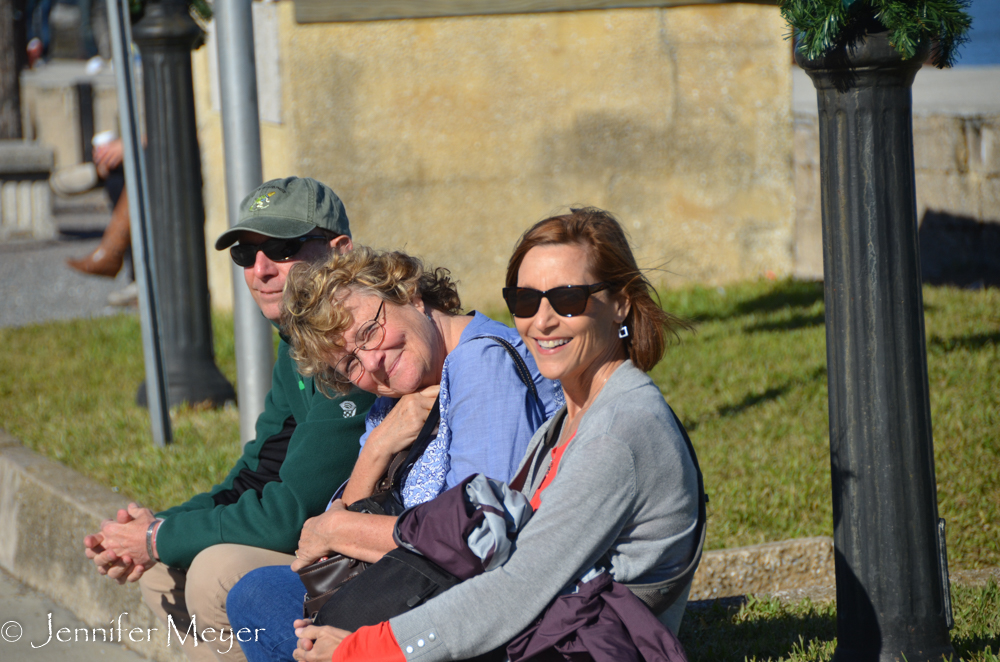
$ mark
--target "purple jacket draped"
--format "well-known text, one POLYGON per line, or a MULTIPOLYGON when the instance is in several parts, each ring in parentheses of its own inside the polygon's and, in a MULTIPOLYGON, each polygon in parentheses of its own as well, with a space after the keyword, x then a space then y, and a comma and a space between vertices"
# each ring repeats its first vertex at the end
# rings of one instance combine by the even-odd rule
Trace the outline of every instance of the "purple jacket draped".
MULTIPOLYGON (((508 644, 507 652, 511 662, 558 662, 591 659, 597 662, 686 662, 686 657, 678 640, 629 589, 613 580, 608 572, 602 570, 578 581, 574 589, 557 597, 530 627, 508 644)), ((532 515, 527 497, 503 484, 477 473, 432 500, 405 511, 398 520, 393 534, 398 545, 422 555, 463 580, 502 565, 514 550, 517 534, 532 515)))

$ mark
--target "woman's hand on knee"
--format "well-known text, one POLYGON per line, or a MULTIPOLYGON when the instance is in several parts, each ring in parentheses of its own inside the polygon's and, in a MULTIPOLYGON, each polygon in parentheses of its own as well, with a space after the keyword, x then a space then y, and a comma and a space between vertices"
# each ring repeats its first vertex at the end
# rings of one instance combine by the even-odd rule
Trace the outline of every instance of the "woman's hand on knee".
POLYGON ((296 635, 299 639, 296 649, 293 654, 294 658, 302 662, 328 662, 339 645, 351 632, 328 626, 313 626, 309 620, 295 620, 294 625, 296 635))

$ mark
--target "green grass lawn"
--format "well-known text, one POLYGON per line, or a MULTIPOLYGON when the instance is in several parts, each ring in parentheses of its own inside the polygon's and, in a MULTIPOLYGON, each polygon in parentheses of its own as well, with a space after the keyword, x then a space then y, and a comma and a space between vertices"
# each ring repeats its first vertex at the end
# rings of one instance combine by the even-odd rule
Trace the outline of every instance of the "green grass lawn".
MULTIPOLYGON (((760 281, 719 288, 694 287, 664 294, 663 307, 696 322, 696 333, 684 333, 651 374, 692 435, 711 496, 708 547, 724 548, 797 537, 832 534, 822 286, 814 283, 760 281)), ((178 408, 172 412, 175 443, 163 450, 152 446, 147 413, 133 403, 143 373, 140 330, 135 315, 0 329, 0 426, 32 448, 156 510, 173 505, 219 481, 239 455, 237 411, 178 408)), ((949 562, 952 568, 1000 567, 1000 290, 972 291, 927 287, 924 291, 930 388, 940 515, 948 521, 949 562)), ((739 607, 719 607, 689 615, 681 637, 693 660, 748 659, 828 660, 834 647, 835 623, 832 605, 783 605, 771 600, 754 600, 739 607)), ((982 589, 955 588, 956 649, 964 660, 996 661, 1000 646, 1000 597, 995 585, 982 589)), ((231 316, 214 318, 216 359, 225 376, 236 383, 231 316)))
MULTIPOLYGON (((5 349, 0 355, 0 426, 30 447, 154 509, 165 509, 209 488, 225 476, 240 454, 238 413, 235 408, 205 411, 182 406, 171 411, 175 444, 159 450, 152 443, 148 413, 135 404, 135 394, 144 377, 140 329, 137 315, 120 315, 98 319, 57 322, 16 329, 0 329, 0 339, 5 349)), ((226 377, 235 383, 235 359, 231 315, 214 318, 216 360, 226 377)))
MULTIPOLYGON (((696 334, 685 334, 652 374, 692 435, 705 474, 706 488, 711 495, 709 547, 718 548, 832 533, 825 337, 821 284, 786 281, 775 284, 749 283, 720 290, 699 288, 666 293, 663 302, 666 309, 698 321, 696 334)), ((949 560, 953 567, 974 568, 1000 565, 1000 321, 1000 290, 971 291, 928 287, 924 289, 930 395, 940 516, 948 521, 949 560)))
MULTIPOLYGON (((827 662, 832 659, 836 643, 836 608, 833 602, 815 604, 808 600, 786 605, 775 599, 749 596, 743 604, 738 600, 715 602, 706 607, 695 605, 685 614, 679 637, 691 662, 735 662, 763 660, 780 660, 790 662, 827 662)), ((950 634, 957 658, 973 662, 1000 662, 1000 591, 994 581, 984 587, 952 587, 955 627, 950 634)))

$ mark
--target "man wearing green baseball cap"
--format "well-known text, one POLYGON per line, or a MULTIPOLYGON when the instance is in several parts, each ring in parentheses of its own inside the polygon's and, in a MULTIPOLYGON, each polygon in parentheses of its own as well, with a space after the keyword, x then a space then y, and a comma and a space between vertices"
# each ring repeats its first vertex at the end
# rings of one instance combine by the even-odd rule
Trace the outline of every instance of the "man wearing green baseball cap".
MULTIPOLYGON (((121 582, 139 580, 145 601, 178 640, 191 660, 245 660, 241 647, 234 640, 224 608, 228 591, 245 573, 262 566, 292 564, 304 520, 322 513, 335 490, 348 479, 359 451, 359 440, 365 429, 365 418, 375 396, 358 390, 332 400, 316 390, 311 378, 300 377, 289 354, 290 347, 282 335, 265 409, 256 422, 256 438, 245 446, 243 455, 222 483, 180 505, 157 514, 133 504, 102 525, 101 532, 85 538, 87 553, 101 572, 121 582)), ((318 261, 353 248, 347 216, 343 203, 329 187, 313 179, 292 177, 263 183, 240 203, 238 223, 222 234, 214 244, 219 251, 229 247, 233 261, 243 268, 246 282, 263 315, 276 324, 280 316, 282 293, 286 276, 294 263, 318 261)))

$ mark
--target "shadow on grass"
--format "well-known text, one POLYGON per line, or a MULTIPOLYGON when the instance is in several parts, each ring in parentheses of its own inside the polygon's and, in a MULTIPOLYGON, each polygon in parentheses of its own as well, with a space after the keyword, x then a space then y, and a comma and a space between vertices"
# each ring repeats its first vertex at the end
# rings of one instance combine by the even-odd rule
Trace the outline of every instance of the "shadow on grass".
POLYGON ((808 308, 823 300, 823 284, 819 282, 795 281, 790 280, 768 293, 740 303, 736 307, 737 312, 742 315, 748 315, 758 313, 769 313, 791 308, 808 308))
POLYGON ((774 400, 782 396, 792 388, 793 382, 788 382, 780 386, 768 389, 761 393, 750 393, 746 395, 740 403, 733 405, 728 405, 721 407, 717 410, 719 417, 725 417, 737 415, 756 405, 768 401, 774 400))
POLYGON ((690 662, 742 662, 748 659, 786 659, 790 657, 829 658, 824 649, 831 653, 836 634, 835 608, 831 605, 798 605, 792 610, 773 600, 759 600, 753 596, 741 597, 716 601, 691 602, 683 621, 679 638, 690 662))
POLYGON ((982 349, 988 345, 994 346, 1000 343, 1000 332, 976 334, 967 336, 950 338, 942 338, 935 336, 930 339, 928 343, 928 349, 945 353, 960 349, 962 350, 977 351, 982 349))
MULTIPOLYGON (((691 662, 743 662, 747 660, 777 660, 781 662, 830 662, 836 647, 836 602, 815 603, 810 600, 783 602, 768 596, 757 597, 751 595, 725 598, 714 601, 694 601, 689 603, 681 627, 679 637, 691 662)), ((1000 658, 1000 589, 994 579, 985 586, 954 585, 952 594, 955 613, 955 628, 950 634, 956 655, 951 659, 981 662, 997 662, 1000 658)))
MULTIPOLYGON (((823 284, 819 282, 785 280, 773 284, 767 292, 744 300, 722 305, 703 302, 694 307, 702 309, 689 315, 693 321, 721 321, 758 314, 767 314, 796 309, 807 309, 823 301, 823 284)), ((701 295, 712 301, 714 296, 711 291, 707 290, 701 295)))
MULTIPOLYGON (((751 392, 746 394, 741 401, 735 404, 725 405, 716 409, 715 415, 720 418, 736 416, 754 407, 780 398, 793 389, 800 387, 820 379, 825 379, 827 374, 826 366, 818 366, 803 378, 792 379, 778 386, 769 388, 762 392, 751 392)), ((711 413, 698 419, 685 419, 681 421, 688 432, 695 432, 704 418, 711 418, 711 413)))
POLYGON ((958 636, 953 638, 952 643, 956 653, 956 658, 964 660, 973 658, 978 653, 991 653, 995 656, 1000 655, 1000 635, 993 636, 987 635, 975 635, 966 637, 958 636))
POLYGON ((750 333, 781 331, 786 331, 823 325, 825 321, 825 314, 808 315, 794 314, 790 319, 777 322, 768 322, 755 324, 746 326, 744 330, 750 333))

